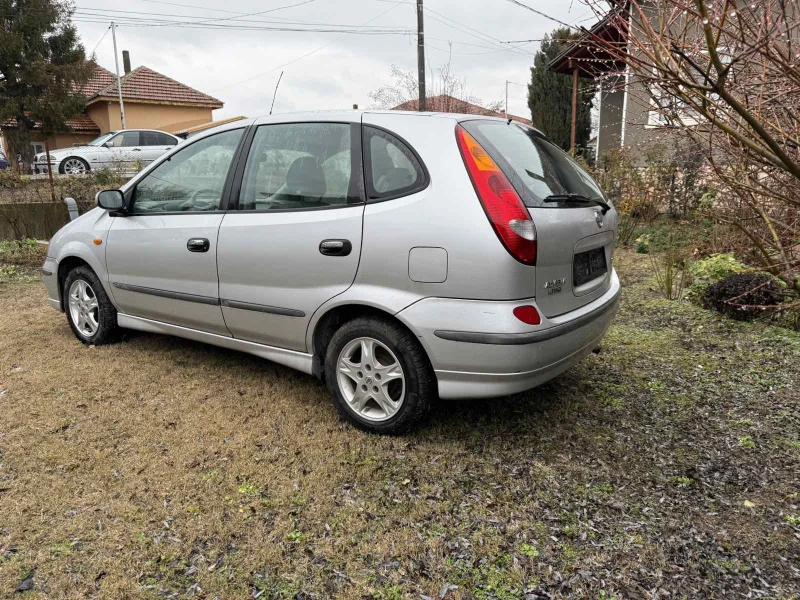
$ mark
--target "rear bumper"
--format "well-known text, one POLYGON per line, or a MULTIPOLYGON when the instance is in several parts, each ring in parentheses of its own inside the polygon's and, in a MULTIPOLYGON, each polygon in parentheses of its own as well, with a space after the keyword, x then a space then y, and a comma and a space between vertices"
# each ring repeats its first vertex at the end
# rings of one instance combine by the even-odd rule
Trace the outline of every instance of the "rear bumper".
POLYGON ((577 363, 599 344, 616 314, 621 290, 617 274, 613 272, 609 289, 603 296, 573 312, 551 319, 544 319, 540 326, 525 325, 513 317, 513 308, 523 304, 536 304, 534 299, 508 302, 494 302, 430 298, 416 303, 397 315, 418 335, 430 358, 437 377, 440 398, 482 398, 502 396, 527 390, 551 379, 577 363), (465 323, 470 325, 471 331, 462 330, 465 323), (448 324, 462 326, 449 328, 448 324))

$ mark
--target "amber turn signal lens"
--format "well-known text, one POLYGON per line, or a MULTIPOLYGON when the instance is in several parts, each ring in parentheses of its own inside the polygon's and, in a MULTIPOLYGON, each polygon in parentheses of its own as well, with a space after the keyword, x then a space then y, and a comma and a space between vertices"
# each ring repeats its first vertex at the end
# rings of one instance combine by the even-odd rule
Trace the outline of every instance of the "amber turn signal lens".
POLYGON ((95 238, 93 241, 94 244, 96 245, 100 245, 104 242, 101 241, 103 240, 99 238, 95 238))

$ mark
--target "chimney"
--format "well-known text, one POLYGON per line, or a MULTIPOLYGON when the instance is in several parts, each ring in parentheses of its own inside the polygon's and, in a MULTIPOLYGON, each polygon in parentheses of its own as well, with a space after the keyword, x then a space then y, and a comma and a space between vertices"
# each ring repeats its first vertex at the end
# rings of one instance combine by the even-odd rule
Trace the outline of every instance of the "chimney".
POLYGON ((125 76, 131 72, 130 56, 128 50, 124 50, 122 51, 124 71, 125 76))

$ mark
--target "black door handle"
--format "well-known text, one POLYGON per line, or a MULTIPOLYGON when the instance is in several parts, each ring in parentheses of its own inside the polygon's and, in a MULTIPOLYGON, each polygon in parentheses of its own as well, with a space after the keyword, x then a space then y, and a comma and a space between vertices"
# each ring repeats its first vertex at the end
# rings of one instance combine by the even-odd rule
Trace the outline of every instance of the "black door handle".
POLYGON ((187 249, 192 252, 207 252, 210 247, 210 243, 208 239, 204 238, 190 238, 187 243, 187 249))
POLYGON ((350 254, 352 250, 352 245, 350 241, 345 239, 328 239, 322 241, 319 246, 319 250, 321 254, 329 256, 346 256, 350 254))

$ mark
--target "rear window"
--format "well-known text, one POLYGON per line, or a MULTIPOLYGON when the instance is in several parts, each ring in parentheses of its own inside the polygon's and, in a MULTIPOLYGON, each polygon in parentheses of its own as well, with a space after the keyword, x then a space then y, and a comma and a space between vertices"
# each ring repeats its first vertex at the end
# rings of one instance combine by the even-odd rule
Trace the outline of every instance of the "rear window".
POLYGON ((580 194, 591 198, 604 197, 601 190, 591 178, 574 160, 532 128, 516 122, 474 120, 460 123, 481 145, 495 161, 520 195, 525 205, 529 207, 546 207, 553 208, 566 205, 559 203, 543 203, 543 198, 556 194, 580 194))

